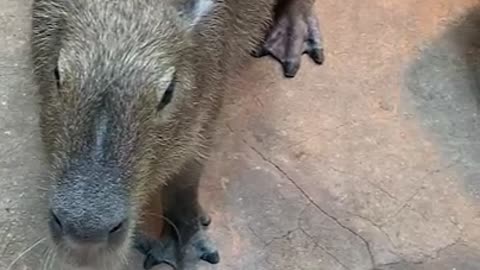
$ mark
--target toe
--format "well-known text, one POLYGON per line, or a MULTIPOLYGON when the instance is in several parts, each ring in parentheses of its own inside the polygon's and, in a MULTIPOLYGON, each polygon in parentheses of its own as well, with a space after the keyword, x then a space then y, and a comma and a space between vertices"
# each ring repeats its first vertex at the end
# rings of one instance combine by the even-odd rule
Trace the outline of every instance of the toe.
POLYGON ((284 75, 288 78, 292 78, 296 76, 300 67, 300 61, 297 59, 293 60, 287 60, 282 63, 282 64, 284 71, 284 75))
POLYGON ((211 224, 212 220, 210 216, 209 215, 205 215, 200 217, 200 224, 201 222, 202 226, 207 227, 211 224))
POLYGON ((205 261, 211 264, 218 264, 220 261, 220 256, 218 251, 212 251, 214 252, 209 252, 203 253, 200 257, 200 259, 205 261))
POLYGON ((155 257, 151 255, 147 255, 144 261, 143 268, 144 266, 144 269, 148 270, 161 263, 155 259, 155 257))
POLYGON ((308 50, 308 55, 313 59, 315 63, 319 64, 323 64, 325 59, 324 54, 324 50, 320 48, 313 48, 308 50))
POLYGON ((262 46, 258 48, 250 52, 252 53, 249 53, 253 56, 258 58, 263 57, 269 54, 268 50, 265 49, 264 46, 262 46))
POLYGON ((212 264, 217 264, 220 260, 220 256, 218 251, 216 247, 210 239, 202 232, 200 238, 194 243, 194 247, 195 247, 199 258, 204 261, 208 262, 212 264))
POLYGON ((158 257, 152 254, 148 254, 150 255, 147 255, 144 261, 144 269, 148 270, 156 266, 161 264, 165 264, 168 265, 174 269, 178 268, 177 267, 177 265, 173 260, 165 259, 158 259, 158 257))

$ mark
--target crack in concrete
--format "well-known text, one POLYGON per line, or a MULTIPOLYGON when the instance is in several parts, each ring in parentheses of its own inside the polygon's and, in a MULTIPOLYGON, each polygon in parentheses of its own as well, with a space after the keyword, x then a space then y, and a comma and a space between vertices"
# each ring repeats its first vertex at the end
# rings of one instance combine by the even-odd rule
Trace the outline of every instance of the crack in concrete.
POLYGON ((279 240, 283 240, 290 236, 293 233, 298 231, 299 229, 300 228, 296 228, 292 230, 289 230, 285 233, 280 236, 274 237, 269 241, 265 243, 264 249, 268 248, 272 243, 279 240))
POLYGON ((300 226, 299 229, 308 237, 309 237, 316 247, 320 248, 323 251, 335 261, 344 268, 348 270, 352 270, 346 265, 338 258, 332 253, 329 251, 323 246, 318 243, 318 241, 315 241, 313 237, 300 226))
POLYGON ((398 201, 398 198, 397 198, 385 189, 381 187, 381 186, 374 182, 367 179, 368 183, 374 187, 375 188, 379 190, 389 197, 390 198, 395 201, 398 201))
MULTIPOLYGON (((349 212, 348 213, 354 217, 356 217, 365 221, 371 224, 371 226, 375 227, 376 228, 386 236, 391 245, 395 248, 397 248, 396 247, 393 241, 388 233, 384 231, 383 224, 378 224, 375 222, 366 217, 353 213, 349 212)), ((394 254, 398 256, 399 255, 392 251, 394 254)))
POLYGON ((399 265, 403 263, 405 263, 405 261, 397 261, 399 262, 394 262, 390 263, 377 265, 377 266, 372 268, 372 270, 381 270, 385 267, 395 266, 399 265))
MULTIPOLYGON (((308 200, 309 204, 307 206, 311 204, 313 206, 319 211, 328 217, 339 226, 355 236, 364 243, 369 256, 372 267, 372 270, 376 270, 380 267, 390 266, 400 264, 404 261, 388 263, 389 264, 376 265, 371 246, 369 242, 361 235, 343 223, 336 217, 321 207, 291 176, 276 163, 267 157, 255 147, 250 144, 247 140, 242 138, 242 141, 266 162, 270 164, 288 180, 292 183, 299 192, 308 200)), ((373 226, 380 230, 387 238, 391 244, 395 249, 395 246, 390 236, 381 228, 392 219, 399 215, 404 210, 409 207, 411 202, 420 192, 424 187, 422 185, 402 204, 394 214, 389 217, 382 224, 378 224, 364 217, 349 213, 353 216, 360 218, 367 221, 373 226)), ((265 244, 265 248, 272 244, 275 241, 284 239, 299 230, 312 240, 316 247, 320 248, 329 256, 347 270, 351 270, 343 262, 316 241, 308 233, 300 224, 296 228, 288 231, 284 234, 274 238, 265 244)), ((433 260, 439 257, 441 252, 458 244, 462 240, 461 235, 452 243, 435 251, 436 255, 427 260, 433 260)), ((458 163, 458 160, 442 168, 433 170, 427 173, 421 180, 451 167, 458 163)), ((398 201, 398 199, 387 191, 371 183, 374 186, 391 198, 398 201)), ((410 209, 420 215, 427 220, 426 216, 414 209, 410 209)), ((330 166, 332 170, 342 173, 347 173, 330 166)), ((417 262, 412 262, 410 263, 420 264, 425 263, 425 260, 417 262)), ((262 239, 250 228, 249 228, 256 237, 262 239)), ((232 128, 227 124, 229 131, 234 132, 232 128)), ((400 256, 393 251, 392 251, 395 255, 400 256)), ((300 221, 301 216, 300 214, 299 219, 300 221)))
MULTIPOLYGON (((351 215, 367 222, 371 224, 370 225, 378 229, 387 239, 389 243, 392 247, 394 250, 389 249, 390 252, 394 255, 399 258, 401 258, 401 257, 395 250, 397 247, 394 242, 390 236, 384 229, 382 224, 378 224, 368 218, 354 213, 348 212, 351 215)), ((391 262, 393 263, 388 263, 390 264, 394 264, 399 262, 391 262)), ((387 265, 385 264, 381 264, 380 266, 387 265)), ((377 269, 374 266, 373 270, 377 269)))
POLYGON ((266 242, 264 248, 266 248, 271 245, 274 241, 281 240, 285 239, 293 233, 299 231, 297 230, 302 230, 300 222, 304 213, 310 205, 310 202, 308 202, 300 212, 296 220, 296 224, 295 228, 288 230, 286 230, 288 231, 280 236, 274 237, 270 240, 271 241, 266 242))
POLYGON ((333 221, 339 226, 354 235, 363 242, 365 246, 369 256, 371 264, 373 265, 375 264, 374 257, 371 250, 370 243, 361 235, 342 223, 339 219, 325 210, 317 203, 313 199, 296 181, 292 178, 277 164, 269 159, 262 153, 257 149, 251 145, 244 139, 242 139, 244 143, 252 149, 256 153, 266 162, 270 164, 275 168, 294 185, 311 204, 319 211, 328 217, 333 221))
POLYGON ((441 253, 448 249, 449 249, 457 245, 463 240, 461 236, 460 236, 451 243, 443 247, 439 248, 435 251, 435 255, 431 258, 430 259, 430 260, 434 260, 439 258, 441 255, 441 253))
POLYGON ((399 215, 403 210, 407 208, 409 204, 419 193, 423 188, 423 186, 422 186, 418 188, 417 188, 415 192, 406 200, 405 201, 394 213, 394 214, 389 217, 386 218, 385 222, 384 222, 380 225, 384 225, 387 223, 392 219, 393 219, 399 215))
MULTIPOLYGON (((315 240, 313 236, 308 233, 302 226, 301 223, 302 217, 304 213, 311 204, 312 206, 311 202, 308 202, 300 213, 297 219, 297 227, 293 229, 289 230, 285 233, 283 235, 272 238, 271 240, 267 242, 263 241, 264 243, 264 249, 268 248, 272 243, 276 241, 285 239, 291 235, 292 234, 298 231, 302 232, 305 236, 307 236, 314 245, 316 247, 320 249, 324 252, 346 270, 352 270, 346 265, 337 257, 326 248, 319 243, 319 242, 315 240)), ((261 239, 254 231, 250 226, 251 225, 248 225, 253 234, 258 238, 261 239)))
POLYGON ((312 206, 312 203, 309 201, 305 206, 305 207, 301 212, 297 221, 297 225, 301 232, 309 238, 317 248, 319 248, 323 251, 335 261, 344 268, 348 270, 351 270, 348 266, 344 264, 341 260, 332 253, 325 247, 315 240, 313 236, 308 233, 303 227, 301 223, 303 214, 307 210, 309 206, 312 206))
POLYGON ((360 176, 355 174, 344 171, 335 167, 331 165, 325 164, 326 165, 332 170, 338 173, 348 176, 356 177, 357 178, 361 178, 360 176))
POLYGON ((440 258, 441 257, 441 253, 448 249, 460 244, 459 243, 463 240, 460 236, 455 241, 447 245, 436 250, 434 256, 425 256, 426 258, 422 260, 416 261, 410 261, 402 259, 401 261, 384 264, 378 265, 371 270, 381 270, 385 268, 383 267, 395 266, 403 264, 423 265, 427 263, 435 260, 440 258))
POLYGON ((274 237, 269 241, 264 240, 253 228, 250 223, 247 223, 247 227, 258 240, 264 244, 264 248, 268 246, 274 241, 283 239, 290 234, 296 231, 300 228, 300 221, 304 213, 307 209, 310 204, 308 201, 303 208, 299 213, 297 219, 296 217, 297 222, 296 226, 292 229, 288 230, 287 231, 286 233, 279 237, 274 237))
POLYGON ((247 225, 247 226, 251 233, 261 242, 265 245, 266 243, 266 241, 261 238, 251 226, 248 222, 247 225))
MULTIPOLYGON (((408 207, 409 207, 410 203, 420 192, 424 188, 423 183, 421 186, 417 188, 413 194, 408 198, 405 201, 394 213, 394 214, 387 217, 385 221, 381 224, 382 226, 386 224, 396 217, 404 210, 408 207)), ((446 166, 441 168, 434 169, 425 174, 424 176, 420 178, 420 182, 423 182, 426 178, 442 171, 450 168, 454 166, 460 162, 460 159, 457 159, 446 166)), ((421 216, 427 221, 428 221, 428 219, 425 215, 410 207, 409 209, 414 212, 415 212, 421 216)))

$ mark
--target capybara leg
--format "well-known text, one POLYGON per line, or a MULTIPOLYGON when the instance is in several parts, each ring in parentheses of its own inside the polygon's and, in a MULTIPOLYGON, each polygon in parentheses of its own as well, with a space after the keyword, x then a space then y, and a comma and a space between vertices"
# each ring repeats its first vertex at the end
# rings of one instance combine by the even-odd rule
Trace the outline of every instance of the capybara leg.
POLYGON ((161 263, 166 263, 181 270, 186 260, 202 260, 216 265, 220 259, 217 249, 206 233, 206 228, 211 222, 211 218, 201 207, 198 200, 198 188, 203 166, 199 162, 192 160, 186 164, 182 170, 169 181, 162 191, 165 218, 169 221, 165 225, 164 240, 155 242, 150 248, 150 252, 143 252, 147 255, 145 266, 150 268, 161 263))

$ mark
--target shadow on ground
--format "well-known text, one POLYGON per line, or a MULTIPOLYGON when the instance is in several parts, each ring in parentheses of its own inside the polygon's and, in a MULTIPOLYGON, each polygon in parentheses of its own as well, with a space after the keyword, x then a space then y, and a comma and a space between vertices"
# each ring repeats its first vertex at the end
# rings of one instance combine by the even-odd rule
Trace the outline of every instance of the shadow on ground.
MULTIPOLYGON (((480 72, 480 7, 469 10, 467 14, 448 24, 445 31, 437 38, 421 47, 417 58, 411 64, 406 73, 406 90, 404 94, 404 103, 411 107, 412 111, 418 118, 421 125, 436 144, 447 167, 453 168, 456 173, 456 178, 464 188, 464 194, 474 200, 473 204, 478 205, 480 198, 480 72)), ((480 261, 480 251, 468 244, 469 238, 461 237, 453 244, 439 250, 434 258, 419 263, 398 262, 387 265, 377 269, 404 270, 445 269, 472 270, 479 269, 480 261)), ((432 238, 439 235, 431 234, 432 238)), ((445 184, 439 181, 439 185, 445 184)), ((475 226, 472 230, 478 230, 475 226)))
POLYGON ((480 199, 480 49, 480 7, 471 10, 459 20, 451 24, 442 36, 427 45, 421 50, 417 59, 412 64, 407 74, 407 91, 406 102, 411 104, 423 127, 427 130, 436 138, 446 160, 450 163, 455 165, 465 182, 465 187, 468 192, 477 199, 480 199))

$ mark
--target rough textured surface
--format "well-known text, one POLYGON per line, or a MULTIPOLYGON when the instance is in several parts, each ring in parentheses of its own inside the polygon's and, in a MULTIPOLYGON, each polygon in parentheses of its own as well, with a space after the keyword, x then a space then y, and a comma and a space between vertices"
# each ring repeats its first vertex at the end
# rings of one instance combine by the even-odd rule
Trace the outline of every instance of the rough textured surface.
MULTIPOLYGON (((326 45, 326 64, 317 67, 305 57, 297 79, 285 80, 277 63, 269 59, 254 60, 250 69, 234 80, 219 134, 219 140, 203 184, 202 197, 213 217, 212 237, 218 242, 223 256, 218 268, 202 265, 200 269, 263 270, 289 269, 324 270, 461 270, 480 269, 480 170, 480 129, 478 112, 480 67, 480 10, 475 8, 477 0, 387 0, 345 1, 317 0, 316 10, 322 24, 326 45)), ((39 146, 35 97, 26 63, 29 2, 25 0, 0 0, 0 154, 0 269, 4 269, 27 248, 46 235, 42 215, 46 184, 41 181, 43 164, 39 146)), ((13 269, 39 269, 39 262, 47 258, 44 245, 39 244, 20 259, 13 269)))

